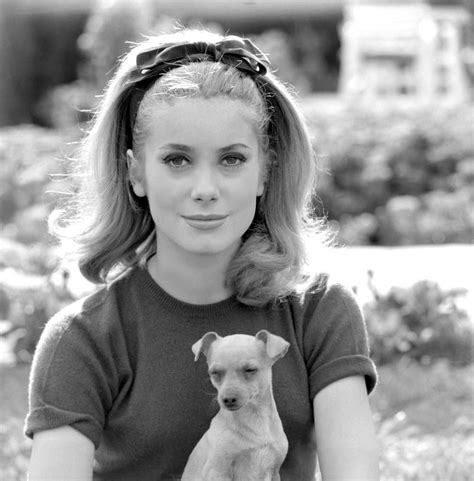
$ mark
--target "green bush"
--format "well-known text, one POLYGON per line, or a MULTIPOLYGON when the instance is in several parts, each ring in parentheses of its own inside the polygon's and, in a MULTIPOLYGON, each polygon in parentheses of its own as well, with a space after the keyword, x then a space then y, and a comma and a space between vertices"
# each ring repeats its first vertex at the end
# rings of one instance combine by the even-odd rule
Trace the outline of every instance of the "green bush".
POLYGON ((375 292, 374 302, 367 304, 364 309, 366 316, 372 355, 377 364, 386 364, 405 356, 424 363, 439 359, 446 359, 455 364, 464 365, 474 362, 473 326, 468 314, 461 304, 462 299, 466 296, 466 291, 461 289, 457 290, 443 291, 436 283, 429 281, 421 281, 409 288, 392 288, 385 296, 375 292))

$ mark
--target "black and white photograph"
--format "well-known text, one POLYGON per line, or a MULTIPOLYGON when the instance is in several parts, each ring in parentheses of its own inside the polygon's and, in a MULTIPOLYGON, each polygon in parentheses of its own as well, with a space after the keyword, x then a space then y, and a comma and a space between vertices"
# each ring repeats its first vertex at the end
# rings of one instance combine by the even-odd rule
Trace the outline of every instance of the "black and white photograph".
POLYGON ((0 480, 5 481, 473 481, 474 465, 474 0, 0 0, 0 480))

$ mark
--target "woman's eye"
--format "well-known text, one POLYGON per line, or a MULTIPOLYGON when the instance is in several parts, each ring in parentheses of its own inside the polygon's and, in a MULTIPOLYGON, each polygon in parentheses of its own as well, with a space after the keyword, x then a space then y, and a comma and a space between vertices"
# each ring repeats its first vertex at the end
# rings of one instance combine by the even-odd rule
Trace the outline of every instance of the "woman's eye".
POLYGON ((226 166, 231 167, 235 167, 240 165, 246 161, 245 157, 244 157, 240 155, 228 155, 223 158, 223 164, 226 166))
POLYGON ((257 370, 256 368, 247 368, 246 370, 245 368, 245 373, 248 374, 254 374, 258 371, 257 370))
POLYGON ((181 155, 169 155, 163 159, 163 163, 177 168, 186 166, 189 162, 189 160, 185 157, 181 155))

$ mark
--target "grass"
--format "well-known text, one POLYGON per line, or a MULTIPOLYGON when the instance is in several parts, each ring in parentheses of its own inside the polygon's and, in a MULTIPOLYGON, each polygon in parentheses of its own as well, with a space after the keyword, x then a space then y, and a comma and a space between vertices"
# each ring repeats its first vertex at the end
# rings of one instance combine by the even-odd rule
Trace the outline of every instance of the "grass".
POLYGON ((26 479, 26 474, 31 447, 31 441, 22 435, 24 419, 27 409, 27 388, 29 369, 29 365, 23 364, 18 366, 0 365, 0 384, 2 392, 0 403, 0 479, 4 481, 22 481, 26 479))
MULTIPOLYGON (((427 367, 409 360, 402 360, 394 364, 381 367, 379 371, 380 379, 378 387, 370 398, 382 450, 381 468, 383 481, 462 481, 473 480, 474 464, 474 416, 473 405, 474 397, 472 381, 474 372, 474 366, 453 368, 446 362, 440 361, 427 367)), ((27 409, 27 385, 29 365, 0 366, 0 384, 2 388, 2 397, 0 403, 0 479, 4 481, 24 481, 31 447, 31 442, 22 435, 24 417, 27 409)))
POLYGON ((439 361, 431 366, 422 366, 412 361, 402 360, 396 364, 382 367, 380 371, 380 383, 371 400, 382 448, 381 469, 384 481, 457 481, 472 480, 474 471, 474 415, 473 404, 474 400, 473 383, 474 365, 461 368, 451 368, 447 362, 439 361))

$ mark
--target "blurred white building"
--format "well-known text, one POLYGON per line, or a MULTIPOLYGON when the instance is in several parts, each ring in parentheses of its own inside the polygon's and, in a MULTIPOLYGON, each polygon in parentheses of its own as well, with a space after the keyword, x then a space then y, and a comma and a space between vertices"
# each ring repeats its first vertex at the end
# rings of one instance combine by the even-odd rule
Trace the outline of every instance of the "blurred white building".
POLYGON ((351 0, 344 6, 344 19, 341 28, 341 58, 340 91, 344 96, 366 99, 402 99, 426 101, 437 100, 444 100, 455 103, 469 99, 469 84, 467 74, 463 67, 462 54, 462 34, 463 24, 469 20, 469 13, 461 6, 432 5, 428 2, 420 1, 389 1, 351 0))

